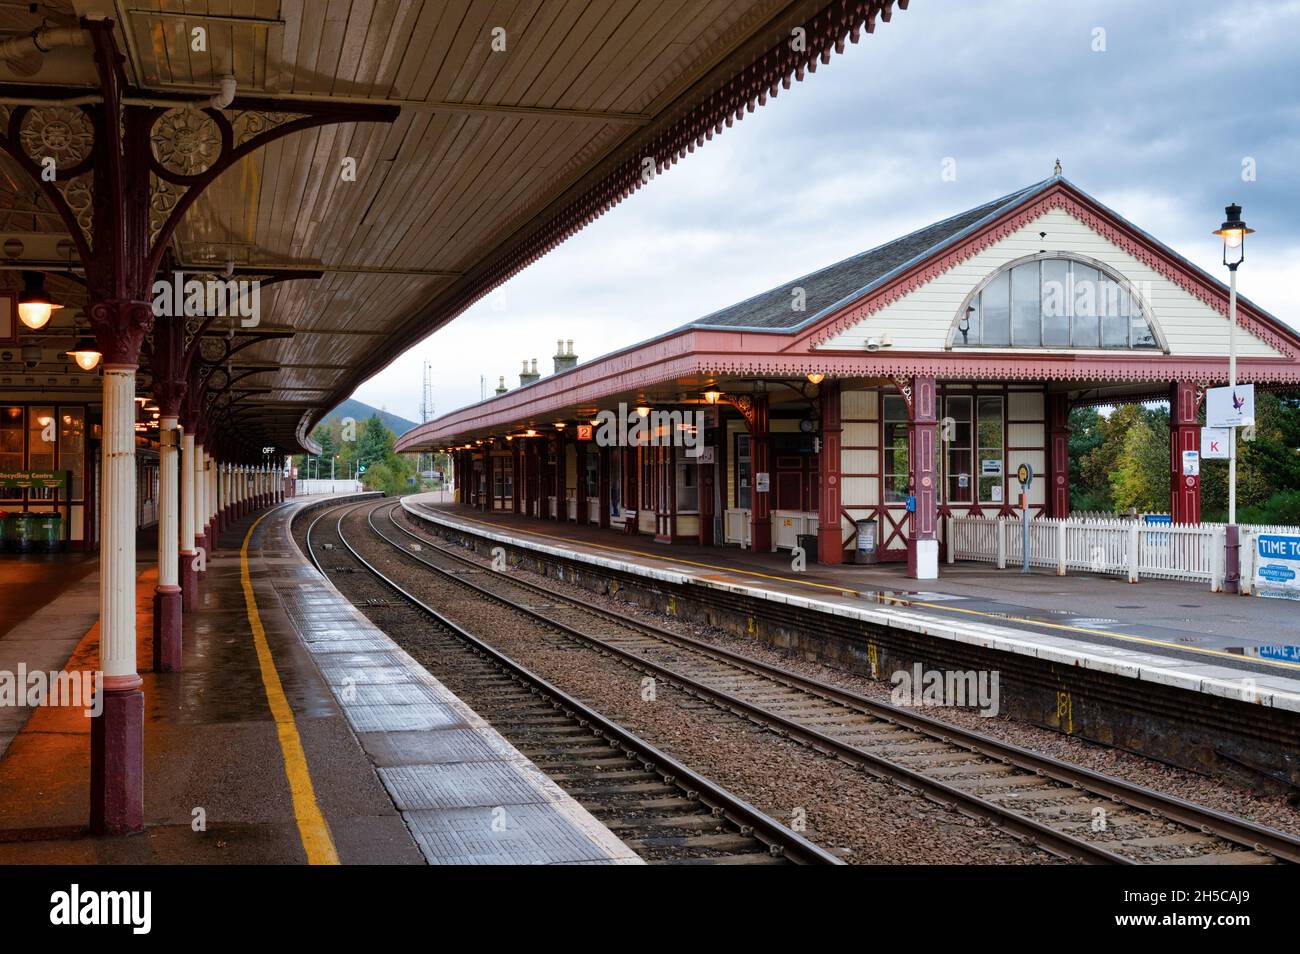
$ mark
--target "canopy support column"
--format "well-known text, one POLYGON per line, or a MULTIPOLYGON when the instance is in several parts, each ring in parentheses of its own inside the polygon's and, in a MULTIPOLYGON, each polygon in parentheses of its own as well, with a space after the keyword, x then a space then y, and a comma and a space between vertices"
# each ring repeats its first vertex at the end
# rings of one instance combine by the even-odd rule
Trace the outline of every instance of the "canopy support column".
POLYGON ((1183 475, 1182 456, 1185 451, 1200 451, 1199 407, 1204 393, 1194 382, 1178 381, 1171 384, 1170 401, 1170 460, 1171 518, 1174 523, 1199 523, 1201 519, 1200 475, 1183 475))
POLYGON ((937 455, 938 425, 936 415, 937 387, 933 376, 918 376, 911 379, 910 394, 904 391, 909 410, 909 457, 914 505, 908 542, 908 577, 915 579, 936 579, 938 575, 937 500, 937 455))
POLYGON ((841 448, 842 438, 840 381, 825 380, 819 387, 820 421, 820 450, 818 461, 820 479, 818 539, 818 563, 830 565, 839 564, 843 561, 843 541, 841 529, 841 448))

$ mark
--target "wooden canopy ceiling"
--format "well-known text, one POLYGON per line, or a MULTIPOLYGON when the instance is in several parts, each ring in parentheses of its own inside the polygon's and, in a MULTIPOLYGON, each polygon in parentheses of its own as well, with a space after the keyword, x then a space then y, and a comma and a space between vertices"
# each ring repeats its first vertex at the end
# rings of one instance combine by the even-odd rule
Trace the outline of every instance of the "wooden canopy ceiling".
MULTIPOLYGON (((0 5, 0 40, 88 18, 111 18, 129 81, 140 96, 214 93, 223 75, 235 76, 238 96, 297 103, 374 103, 400 107, 395 123, 344 123, 296 133, 241 160, 205 191, 175 233, 172 252, 181 268, 268 267, 321 271, 317 279, 280 282, 262 294, 263 325, 293 333, 260 342, 240 353, 247 374, 231 392, 246 397, 241 426, 255 429, 255 439, 296 451, 320 416, 401 353, 646 182, 645 169, 662 169, 875 26, 905 0, 286 0, 66 0, 41 4, 0 5)), ((0 85, 14 103, 24 89, 92 94, 95 78, 88 50, 72 47, 0 61, 0 85)), ((0 200, 2 237, 22 233, 46 260, 61 227, 10 160, 0 161, 0 200)))

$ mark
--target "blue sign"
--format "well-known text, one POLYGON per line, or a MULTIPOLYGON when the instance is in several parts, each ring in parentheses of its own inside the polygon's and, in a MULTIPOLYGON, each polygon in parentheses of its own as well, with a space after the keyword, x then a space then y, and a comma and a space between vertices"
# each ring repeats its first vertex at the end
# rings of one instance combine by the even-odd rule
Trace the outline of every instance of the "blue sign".
POLYGON ((914 514, 916 506, 916 499, 914 495, 909 495, 906 499, 906 511, 914 514))
POLYGON ((1259 596, 1300 600, 1300 536, 1273 534, 1262 534, 1257 538, 1256 545, 1255 593, 1259 596))
POLYGON ((1146 514, 1143 520, 1148 524, 1165 525, 1169 525, 1173 522, 1171 515, 1165 514, 1146 514))
POLYGON ((1255 653, 1261 658, 1290 662, 1300 662, 1300 646, 1290 645, 1262 645, 1255 648, 1255 653))

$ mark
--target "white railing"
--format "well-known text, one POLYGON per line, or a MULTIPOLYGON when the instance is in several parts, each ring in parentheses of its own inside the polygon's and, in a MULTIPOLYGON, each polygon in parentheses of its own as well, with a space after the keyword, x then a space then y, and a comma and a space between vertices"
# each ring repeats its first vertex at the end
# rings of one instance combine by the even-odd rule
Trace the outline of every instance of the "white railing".
POLYGON ((816 535, 819 524, 819 512, 777 510, 772 512, 771 519, 773 531, 773 549, 791 549, 796 546, 800 535, 816 535))
MULTIPOLYGON (((1224 567, 1224 532, 1221 526, 1198 524, 1149 524, 1133 520, 1099 520, 1071 518, 1034 518, 1029 525, 1029 565, 1053 568, 1062 576, 1071 571, 1118 575, 1135 582, 1144 577, 1208 582, 1214 591, 1221 590, 1224 567)), ((1021 518, 949 517, 949 562, 959 559, 994 563, 1000 568, 1023 565, 1024 529, 1021 518)))
POLYGON ((751 511, 747 509, 729 509, 725 511, 724 528, 724 542, 728 544, 737 544, 744 548, 749 548, 751 544, 751 511))
POLYGON ((304 479, 300 478, 297 482, 296 489, 297 496, 304 496, 328 494, 344 494, 361 492, 363 488, 360 481, 349 479, 304 479))

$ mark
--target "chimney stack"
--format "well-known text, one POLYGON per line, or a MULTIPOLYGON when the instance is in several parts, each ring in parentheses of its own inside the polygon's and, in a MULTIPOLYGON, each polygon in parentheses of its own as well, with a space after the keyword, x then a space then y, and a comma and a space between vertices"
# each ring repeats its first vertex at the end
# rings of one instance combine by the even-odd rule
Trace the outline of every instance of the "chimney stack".
POLYGON ((507 393, 508 389, 505 384, 504 375, 500 375, 499 378, 499 383, 495 390, 495 394, 499 396, 507 393))
POLYGON ((579 361, 573 351, 573 340, 569 339, 567 343, 563 340, 557 340, 557 349, 554 359, 554 366, 555 374, 574 368, 579 361))
POLYGON ((534 357, 532 360, 532 367, 530 372, 528 359, 524 359, 522 363, 522 369, 519 376, 520 386, 526 386, 535 382, 540 378, 537 368, 537 361, 534 357))

